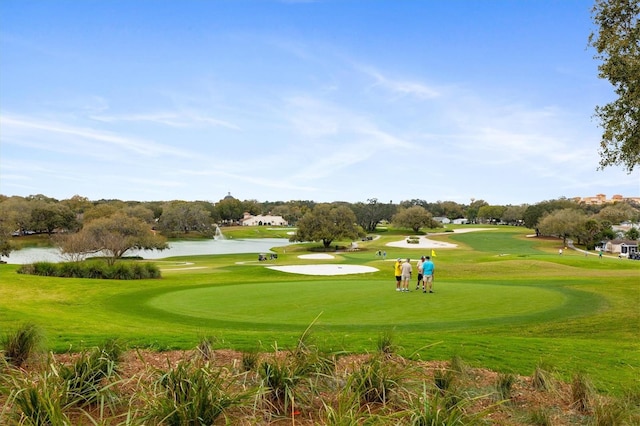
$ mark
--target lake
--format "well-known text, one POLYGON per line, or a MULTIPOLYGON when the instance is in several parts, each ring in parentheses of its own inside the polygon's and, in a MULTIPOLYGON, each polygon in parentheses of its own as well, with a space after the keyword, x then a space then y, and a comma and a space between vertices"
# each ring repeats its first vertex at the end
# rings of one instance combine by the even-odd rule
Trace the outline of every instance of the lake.
MULTIPOLYGON (((222 239, 198 241, 178 241, 169 243, 169 249, 161 251, 153 250, 138 250, 128 251, 124 256, 139 256, 145 259, 158 259, 177 256, 205 255, 218 254, 261 253, 272 253, 271 248, 286 246, 292 244, 285 238, 265 238, 263 239, 222 239)), ((9 257, 0 258, 10 264, 26 264, 41 261, 58 262, 66 260, 60 254, 58 248, 27 248, 11 252, 9 257)))

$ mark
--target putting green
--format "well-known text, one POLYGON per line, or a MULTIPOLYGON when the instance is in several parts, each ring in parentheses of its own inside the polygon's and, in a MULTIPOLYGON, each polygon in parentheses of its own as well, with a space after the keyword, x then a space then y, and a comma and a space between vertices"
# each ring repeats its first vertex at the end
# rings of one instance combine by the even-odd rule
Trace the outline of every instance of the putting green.
POLYGON ((431 294, 414 291, 407 293, 396 292, 393 283, 378 281, 320 281, 314 281, 217 286, 167 292, 148 299, 145 303, 148 307, 181 316, 209 321, 222 321, 226 323, 251 324, 309 325, 319 314, 318 324, 329 326, 352 326, 427 324, 505 320, 523 317, 539 316, 542 321, 546 312, 559 309, 567 302, 568 296, 553 289, 530 286, 512 286, 470 283, 436 283, 436 292, 431 294))

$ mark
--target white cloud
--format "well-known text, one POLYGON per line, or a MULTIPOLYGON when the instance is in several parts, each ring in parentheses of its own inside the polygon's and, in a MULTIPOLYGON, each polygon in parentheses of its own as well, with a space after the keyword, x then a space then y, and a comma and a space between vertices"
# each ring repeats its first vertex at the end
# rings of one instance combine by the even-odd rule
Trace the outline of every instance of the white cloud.
POLYGON ((74 149, 87 149, 86 154, 91 154, 93 149, 97 148, 96 143, 118 148, 146 157, 153 157, 161 155, 169 155, 183 157, 189 157, 193 155, 179 148, 153 142, 139 138, 122 136, 106 131, 83 127, 70 126, 66 124, 8 115, 1 115, 0 124, 3 130, 2 138, 4 143, 16 143, 15 136, 20 135, 20 144, 25 143, 31 146, 53 151, 68 152, 68 147, 72 142, 76 145, 74 149), (59 143, 50 143, 55 139, 59 143), (41 144, 30 140, 36 141, 41 140, 41 144))

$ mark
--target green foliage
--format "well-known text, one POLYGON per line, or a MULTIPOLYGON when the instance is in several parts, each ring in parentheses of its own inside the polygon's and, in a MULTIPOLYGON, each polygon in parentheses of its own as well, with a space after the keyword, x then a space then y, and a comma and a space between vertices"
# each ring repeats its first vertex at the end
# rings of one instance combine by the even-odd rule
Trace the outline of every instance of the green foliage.
POLYGON ((158 390, 152 400, 144 419, 155 424, 162 424, 172 426, 197 425, 212 425, 227 410, 241 402, 247 396, 232 391, 233 379, 229 379, 227 372, 221 369, 214 369, 208 365, 200 366, 187 362, 181 362, 175 367, 162 374, 156 382, 158 390))
POLYGON ((110 279, 127 280, 150 279, 161 278, 161 273, 159 268, 155 264, 147 262, 121 262, 117 264, 110 264, 98 261, 86 261, 82 262, 63 262, 59 263, 45 262, 37 262, 33 264, 25 264, 20 266, 17 270, 18 273, 53 277, 75 278, 110 279))
POLYGON ((243 371, 248 372, 252 371, 256 371, 259 364, 259 353, 256 351, 246 351, 242 353, 242 358, 241 362, 243 371))
POLYGON ((20 368, 31 359, 42 353, 44 346, 42 329, 37 325, 30 323, 24 323, 14 331, 6 334, 1 341, 2 345, 4 357, 9 364, 15 367, 20 368))
POLYGON ((66 389, 66 398, 67 402, 82 406, 96 402, 107 389, 107 382, 116 375, 116 368, 122 352, 120 345, 114 340, 110 340, 101 347, 97 347, 87 352, 82 353, 80 357, 70 366, 63 366, 60 370, 60 376, 65 383, 66 389))
POLYGON ((289 239, 292 241, 322 241, 323 245, 325 249, 331 245, 333 241, 346 240, 352 241, 357 239, 364 234, 356 223, 356 218, 352 210, 345 206, 334 206, 327 204, 318 204, 312 211, 307 213, 298 221, 296 233, 289 239))
POLYGON ((529 423, 535 426, 553 426, 553 422, 550 414, 548 410, 544 409, 537 409, 529 413, 528 419, 529 423))
POLYGON ((602 61, 598 68, 600 78, 605 78, 613 85, 617 98, 608 104, 596 107, 596 114, 603 129, 600 154, 601 158, 600 166, 622 165, 630 174, 640 162, 640 134, 638 130, 640 119, 640 81, 637 77, 640 73, 640 3, 629 0, 596 0, 592 13, 593 20, 598 30, 590 35, 589 42, 597 51, 596 58, 602 61))
POLYGON ((317 389, 315 385, 323 378, 328 377, 335 371, 335 360, 331 357, 327 357, 318 351, 316 347, 309 343, 309 327, 298 338, 297 344, 293 350, 282 352, 277 350, 273 357, 263 360, 258 369, 259 376, 261 381, 260 386, 263 391, 262 396, 269 408, 280 414, 288 414, 296 407, 307 404, 315 394, 317 389))
POLYGON ((486 413, 482 411, 473 415, 468 413, 466 407, 472 403, 474 399, 462 398, 450 393, 444 395, 440 393, 431 394, 425 386, 420 396, 411 404, 409 425, 414 426, 455 426, 478 425, 483 424, 483 417, 486 413))
POLYGON ((382 333, 378 336, 376 347, 378 352, 384 356, 391 356, 396 352, 397 348, 396 344, 394 342, 394 336, 393 332, 387 330, 382 333))
POLYGON ((14 409, 6 414, 12 424, 20 424, 36 426, 61 425, 72 425, 67 412, 68 407, 65 403, 63 396, 65 392, 63 384, 55 370, 45 370, 36 381, 27 376, 6 376, 10 382, 12 391, 8 396, 8 401, 14 409))
POLYGON ((261 385, 264 390, 264 398, 278 413, 283 414, 290 412, 298 397, 305 394, 296 391, 298 386, 304 379, 306 371, 304 367, 294 362, 287 358, 279 359, 277 357, 272 360, 263 361, 260 366, 259 371, 261 381, 261 385))
POLYGON ((440 393, 444 395, 455 389, 455 384, 457 375, 455 371, 451 369, 439 369, 434 372, 434 384, 436 388, 440 393))
POLYGON ((362 405, 375 403, 386 404, 392 398, 394 391, 400 387, 404 378, 402 372, 399 371, 393 363, 386 361, 384 357, 374 356, 353 372, 349 378, 349 387, 354 394, 358 396, 358 399, 362 405))
POLYGON ((436 228, 439 224, 434 221, 432 215, 426 209, 421 206, 411 206, 411 207, 399 209, 397 213, 393 216, 392 221, 395 226, 412 229, 415 234, 419 232, 421 228, 436 228))
POLYGON ((507 401, 511 400, 512 396, 513 386, 516 382, 516 376, 510 373, 500 373, 497 378, 496 385, 495 384, 496 390, 499 400, 503 401, 507 401))

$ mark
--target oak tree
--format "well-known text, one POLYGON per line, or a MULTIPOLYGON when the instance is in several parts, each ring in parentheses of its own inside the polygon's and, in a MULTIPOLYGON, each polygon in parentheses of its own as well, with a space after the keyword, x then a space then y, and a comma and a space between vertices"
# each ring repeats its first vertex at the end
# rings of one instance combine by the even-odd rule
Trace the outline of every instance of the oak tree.
POLYGON ((640 3, 636 0, 596 0, 591 13, 598 30, 589 36, 589 44, 597 50, 595 58, 602 61, 598 68, 600 78, 607 79, 614 87, 616 99, 602 106, 596 106, 595 116, 599 119, 603 132, 600 144, 600 168, 615 165, 622 165, 630 173, 640 161, 640 27, 639 23, 640 13, 640 3))

